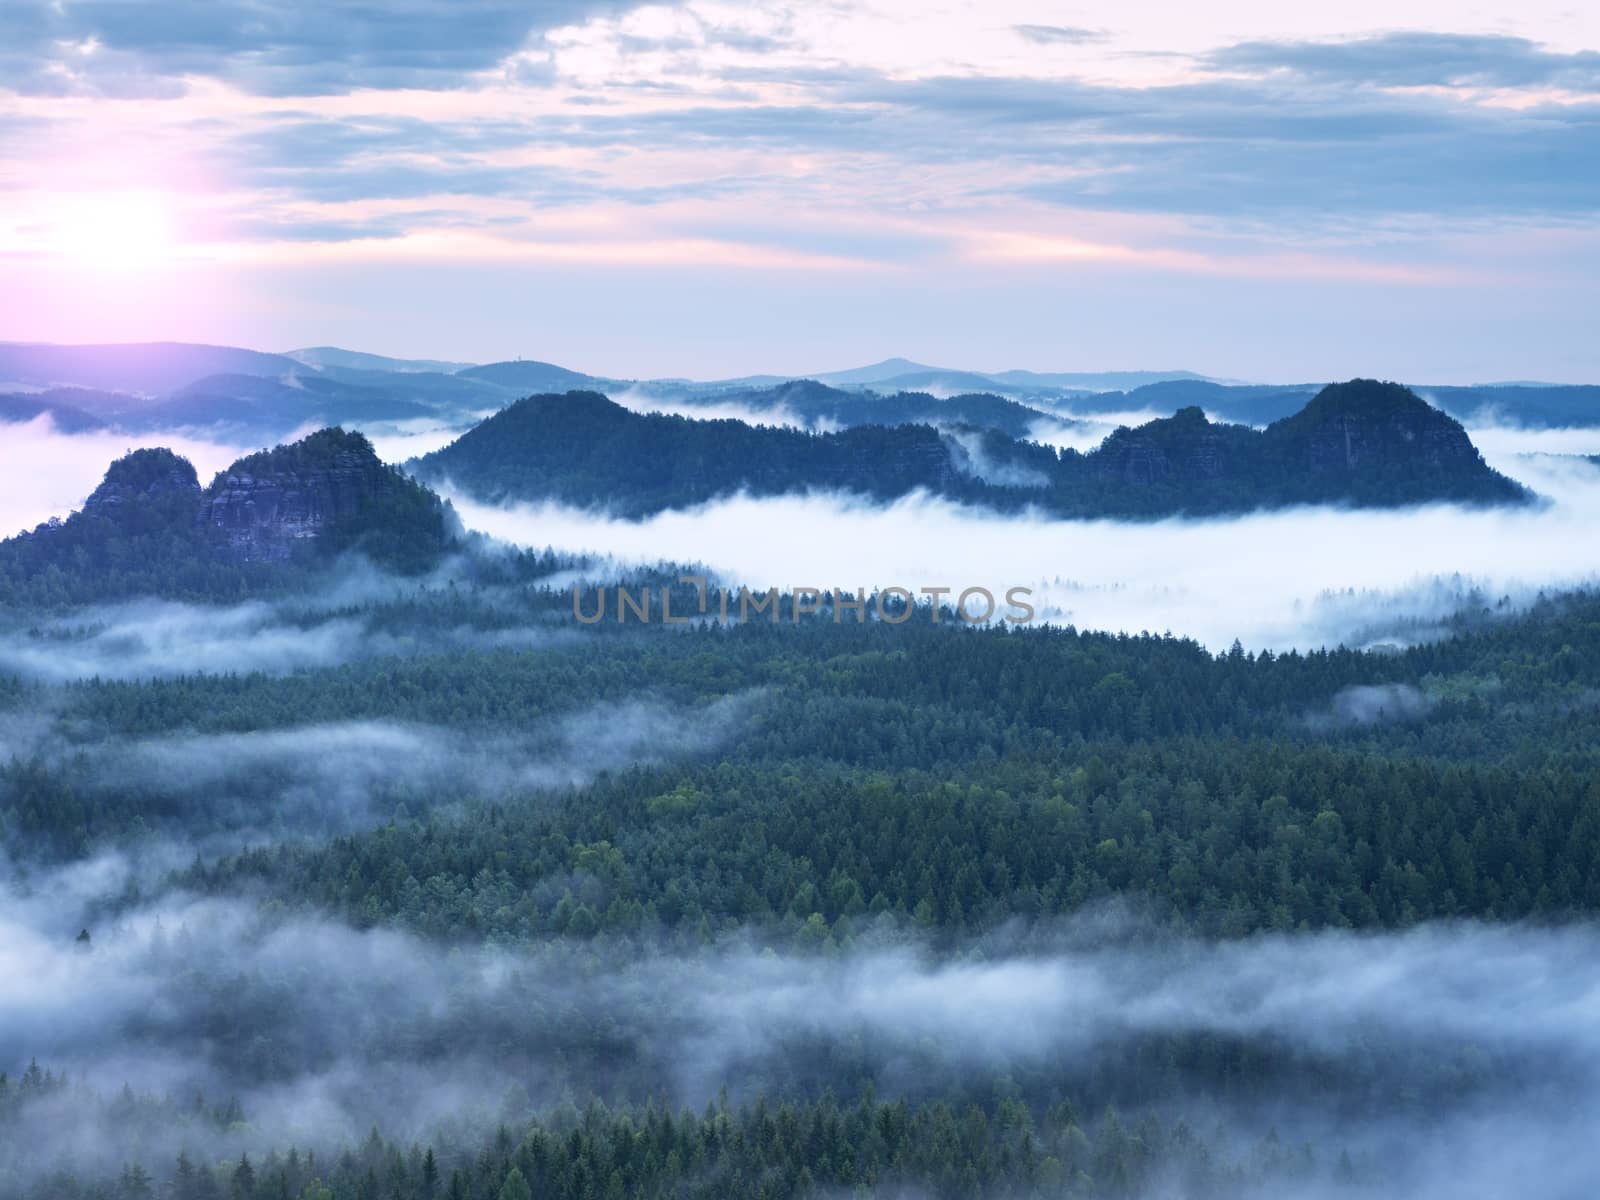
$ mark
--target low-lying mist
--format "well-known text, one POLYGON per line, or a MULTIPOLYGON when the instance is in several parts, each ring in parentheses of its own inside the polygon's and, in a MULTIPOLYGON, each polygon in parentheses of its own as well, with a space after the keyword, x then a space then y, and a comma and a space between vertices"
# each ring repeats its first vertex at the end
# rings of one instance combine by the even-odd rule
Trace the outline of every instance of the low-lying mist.
MULTIPOLYGON (((60 432, 47 414, 25 422, 0 422, 0 538, 8 537, 78 509, 100 481, 111 462, 136 448, 167 447, 193 463, 202 486, 237 459, 265 447, 186 428, 135 433, 107 429, 73 433, 60 432)), ((458 420, 418 418, 404 421, 349 426, 365 432, 383 462, 398 463, 446 445, 466 429, 458 420)), ((309 425, 278 439, 290 443, 313 431, 309 425)))
MULTIPOLYGON (((33 772, 51 772, 55 785, 95 809, 107 830, 119 824, 129 830, 123 839, 104 832, 99 839, 137 842, 140 867, 157 872, 201 853, 227 852, 265 840, 344 833, 468 800, 532 803, 540 792, 581 786, 602 772, 714 751, 736 735, 759 693, 737 693, 705 704, 679 706, 648 698, 587 705, 519 728, 452 727, 393 721, 356 720, 221 733, 180 732, 146 737, 99 736, 37 712, 0 718, 0 764, 27 764, 8 786, 39 789, 33 772)), ((31 849, 23 832, 6 830, 16 852, 31 849)))
POLYGON ((843 494, 728 499, 635 522, 555 505, 488 506, 453 491, 450 497, 467 526, 517 544, 593 551, 622 564, 667 560, 703 562, 727 579, 759 588, 988 587, 997 597, 1013 586, 1033 587, 1039 619, 1097 629, 1178 633, 1220 651, 1239 638, 1247 647, 1279 650, 1339 643, 1358 645, 1419 639, 1452 613, 1508 600, 1510 608, 1528 602, 1542 590, 1592 584, 1600 575, 1600 469, 1579 459, 1511 454, 1491 462, 1549 500, 1540 506, 1509 510, 1434 505, 1402 510, 1296 509, 1226 518, 1130 523, 997 515, 920 494, 885 505, 843 494))
MULTIPOLYGON (((0 1062, 18 1072, 32 1059, 100 1089, 238 1098, 246 1123, 213 1135, 213 1153, 358 1140, 373 1121, 404 1137, 448 1120, 512 1121, 576 1095, 701 1106, 725 1091, 733 1101, 872 1086, 880 1097, 994 1096, 1178 1114, 1253 1137, 1273 1128, 1287 1140, 1312 1139, 1329 1162, 1342 1149, 1381 1168, 1395 1195, 1556 1195, 1600 1169, 1600 1159, 1582 1134, 1600 1090, 1600 929, 1435 925, 1398 933, 1278 935, 1220 944, 1173 939, 1125 914, 1104 911, 1024 936, 1013 931, 940 951, 882 919, 876 944, 852 952, 776 953, 754 935, 684 954, 640 944, 564 941, 528 948, 437 945, 391 929, 359 930, 273 905, 172 894, 94 923, 77 941, 86 899, 122 884, 123 864, 108 859, 7 886, 0 908, 0 1062), (1229 1074, 1241 1055, 1253 1064, 1248 1084, 1229 1074)), ((24 1140, 31 1170, 121 1158, 127 1131, 41 1119, 24 1140)), ((147 1160, 179 1149, 157 1139, 139 1145, 147 1160)))
POLYGON ((63 517, 80 506, 101 480, 110 463, 135 448, 168 447, 192 462, 202 483, 208 483, 214 474, 257 447, 220 443, 192 433, 177 431, 135 435, 111 430, 98 430, 69 434, 58 431, 47 414, 24 423, 0 423, 0 539, 31 529, 52 517, 63 517))
POLYGON ((47 684, 85 678, 144 679, 197 673, 282 674, 383 656, 561 645, 576 636, 571 622, 553 622, 530 607, 527 586, 539 587, 541 580, 483 582, 481 567, 494 571, 496 547, 486 546, 447 559, 422 577, 392 575, 356 553, 345 555, 304 579, 299 590, 237 603, 200 603, 150 597, 88 606, 52 614, 0 612, 0 672, 47 684))

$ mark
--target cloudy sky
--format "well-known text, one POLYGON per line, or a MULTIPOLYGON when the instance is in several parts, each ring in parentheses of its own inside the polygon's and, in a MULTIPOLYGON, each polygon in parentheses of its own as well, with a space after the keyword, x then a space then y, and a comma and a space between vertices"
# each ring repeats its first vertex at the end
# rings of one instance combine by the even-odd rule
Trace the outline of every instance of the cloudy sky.
POLYGON ((1555 0, 1508 6, 1392 0, 1313 6, 1227 0, 1202 6, 910 0, 633 6, 624 0, 5 0, 0 6, 0 339, 188 339, 279 349, 328 342, 393 354, 484 360, 521 355, 614 375, 820 372, 894 354, 980 369, 1188 368, 1228 377, 1282 380, 1377 374, 1431 382, 1600 378, 1593 316, 1600 288, 1600 7, 1555 0))

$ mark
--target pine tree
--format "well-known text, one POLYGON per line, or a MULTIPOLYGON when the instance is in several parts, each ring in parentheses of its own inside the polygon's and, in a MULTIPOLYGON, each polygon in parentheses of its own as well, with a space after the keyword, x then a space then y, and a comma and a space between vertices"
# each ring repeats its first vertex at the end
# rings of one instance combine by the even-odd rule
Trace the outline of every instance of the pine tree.
POLYGON ((498 1195, 498 1200, 532 1200, 531 1190, 521 1170, 517 1167, 513 1166, 507 1175, 498 1195))

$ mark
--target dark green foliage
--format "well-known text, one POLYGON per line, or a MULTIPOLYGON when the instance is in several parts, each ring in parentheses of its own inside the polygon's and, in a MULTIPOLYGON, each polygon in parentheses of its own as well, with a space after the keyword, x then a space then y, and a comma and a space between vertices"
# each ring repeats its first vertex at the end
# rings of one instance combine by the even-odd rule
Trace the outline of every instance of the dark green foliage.
MULTIPOLYGON (((567 932, 726 929, 751 920, 799 934, 813 912, 842 938, 877 911, 955 931, 987 928, 1012 916, 1070 912, 1092 898, 1142 895, 1171 921, 1212 934, 1304 926, 1396 926, 1435 916, 1510 917, 1600 911, 1600 756, 1593 692, 1600 680, 1600 601, 1582 597, 1399 654, 1210 655, 1186 640, 1048 631, 974 631, 928 625, 755 624, 730 630, 615 629, 534 653, 498 652, 364 662, 302 675, 81 685, 66 692, 62 719, 119 734, 266 729, 345 720, 401 720, 477 731, 526 730, 559 713, 636 698, 644 679, 657 699, 682 706, 739 694, 738 716, 716 762, 691 759, 607 775, 583 790, 533 802, 527 792, 481 795, 458 816, 424 817, 431 801, 473 799, 469 782, 456 794, 388 796, 421 817, 388 829, 209 865, 189 882, 226 893, 249 880, 366 920, 399 920, 441 937, 491 932, 526 939, 567 932), (1410 685, 1430 706, 1414 720, 1338 721, 1331 702, 1344 688, 1378 684, 1410 685), (580 887, 569 880, 576 846, 614 846, 617 868, 580 887)), ((71 763, 14 762, 0 784, 0 814, 13 834, 69 854, 136 827, 194 828, 201 814, 137 789, 100 790, 71 763)), ((263 776, 260 804, 270 809, 272 778, 263 776)), ((457 618, 445 597, 431 620, 457 618)))
POLYGON ((809 426, 840 428, 863 425, 957 425, 979 430, 993 430, 1013 439, 1028 440, 1039 426, 1064 430, 1075 423, 999 395, 977 392, 940 399, 925 392, 906 391, 892 394, 846 391, 809 380, 794 380, 771 387, 708 392, 687 390, 685 403, 732 404, 749 407, 759 416, 763 412, 791 414, 809 426))
POLYGON ((919 489, 1008 511, 1030 506, 1059 515, 1083 517, 1226 513, 1303 503, 1389 506, 1448 500, 1475 503, 1520 503, 1530 498, 1520 486, 1487 467, 1459 425, 1398 385, 1358 380, 1324 389, 1302 411, 1259 432, 1243 426, 1214 425, 1195 407, 1135 429, 1120 428, 1093 452, 1061 451, 1015 439, 983 420, 969 432, 980 439, 982 457, 974 459, 966 442, 925 425, 859 426, 824 434, 628 411, 594 392, 534 396, 518 402, 414 465, 421 479, 447 478, 489 499, 550 499, 637 516, 743 492, 756 497, 831 488, 888 500, 919 489))
POLYGON ((0 542, 0 605, 49 608, 146 595, 224 600, 290 589, 306 582, 308 571, 346 551, 358 551, 387 568, 412 575, 434 566, 459 540, 458 521, 437 495, 379 460, 363 435, 335 428, 319 431, 298 442, 241 458, 202 491, 190 463, 166 449, 138 450, 116 461, 80 511, 0 542), (339 471, 363 478, 365 499, 328 522, 317 538, 296 546, 290 561, 256 562, 237 552, 220 529, 205 520, 207 506, 222 493, 230 477, 245 476, 267 484, 287 479, 297 487, 319 472, 339 471))
MULTIPOLYGON (((116 1177, 102 1181, 85 1171, 66 1170, 13 1192, 17 1200, 89 1200, 107 1195, 134 1200, 159 1193, 184 1200, 228 1196, 240 1200, 430 1200, 437 1195, 456 1200, 667 1200, 785 1200, 848 1194, 957 1200, 984 1196, 1122 1198, 1158 1181, 1179 1181, 1186 1196, 1220 1198, 1259 1186, 1291 1187, 1332 1173, 1341 1159, 1340 1147, 1281 1144, 1274 1133, 1244 1146, 1211 1146, 1184 1121, 1126 1120, 1113 1108, 1085 1117, 1068 1101, 1035 1109, 1008 1097, 977 1104, 884 1102, 867 1095, 846 1104, 829 1095, 811 1102, 758 1102, 745 1106, 711 1105, 702 1113, 659 1106, 563 1108, 512 1131, 504 1126, 493 1137, 453 1138, 423 1148, 384 1140, 376 1129, 358 1145, 330 1151, 276 1151, 254 1163, 247 1154, 210 1164, 185 1153, 166 1163, 128 1163, 116 1177)), ((0 1109, 0 1151, 4 1146, 7 1111, 23 1111, 54 1080, 26 1085, 0 1109)), ((163 1103, 128 1095, 129 1117, 163 1103)))
POLYGON ((284 474, 298 474, 335 467, 347 455, 365 462, 375 459, 370 442, 359 432, 330 427, 316 431, 299 441, 256 452, 236 461, 220 475, 270 476, 284 474))
POLYGON ((679 416, 632 413, 595 392, 535 396, 517 402, 443 449, 414 463, 420 478, 453 477, 465 486, 495 498, 554 498, 578 505, 605 504, 634 515, 702 502, 744 486, 758 496, 827 487, 845 488, 888 499, 921 487, 937 487, 955 475, 937 432, 925 426, 863 427, 825 435, 778 427, 754 427, 735 420, 693 421, 679 416))

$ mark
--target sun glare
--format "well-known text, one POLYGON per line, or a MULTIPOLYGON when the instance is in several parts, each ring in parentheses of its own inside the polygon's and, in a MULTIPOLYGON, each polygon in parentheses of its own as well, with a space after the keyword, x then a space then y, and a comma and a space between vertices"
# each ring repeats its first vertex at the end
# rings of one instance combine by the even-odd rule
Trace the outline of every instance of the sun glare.
POLYGON ((154 191, 81 194, 63 198, 51 221, 54 249, 62 256, 92 267, 124 269, 153 266, 170 256, 174 245, 172 214, 167 198, 154 191))

